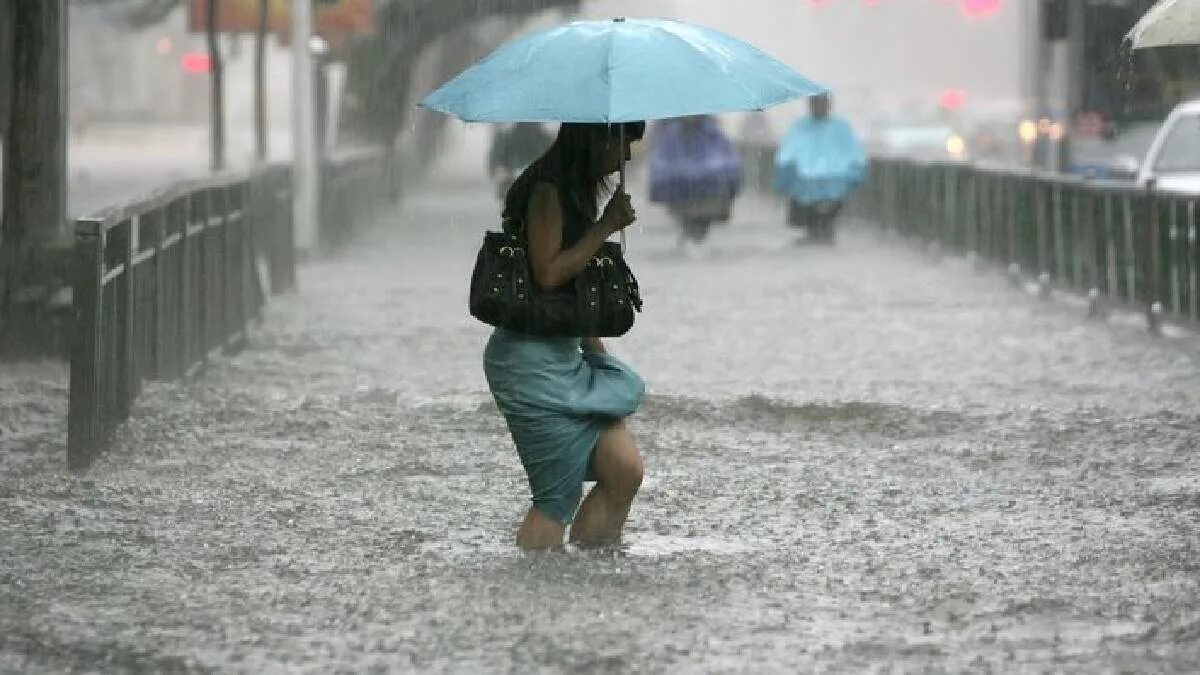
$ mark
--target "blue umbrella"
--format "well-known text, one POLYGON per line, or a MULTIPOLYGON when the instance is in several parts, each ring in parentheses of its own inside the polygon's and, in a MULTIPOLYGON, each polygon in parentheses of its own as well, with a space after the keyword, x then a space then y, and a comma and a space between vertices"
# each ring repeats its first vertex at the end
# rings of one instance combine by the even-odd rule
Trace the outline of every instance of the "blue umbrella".
POLYGON ((763 109, 790 100, 825 92, 824 88, 753 46, 717 31, 673 20, 617 19, 602 21, 579 21, 537 32, 508 43, 425 97, 419 104, 473 122, 574 122, 613 123, 763 109))

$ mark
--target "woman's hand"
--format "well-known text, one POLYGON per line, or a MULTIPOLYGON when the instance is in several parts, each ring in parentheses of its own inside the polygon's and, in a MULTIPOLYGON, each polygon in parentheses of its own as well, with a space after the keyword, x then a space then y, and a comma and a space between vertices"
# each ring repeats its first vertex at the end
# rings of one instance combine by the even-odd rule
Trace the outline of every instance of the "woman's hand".
POLYGON ((630 197, 622 188, 615 193, 606 206, 598 222, 605 232, 610 235, 624 229, 636 220, 636 215, 632 205, 630 197))
POLYGON ((582 348, 585 353, 598 353, 603 354, 607 353, 604 345, 600 338, 596 337, 587 337, 582 339, 582 348))
POLYGON ((628 195, 621 191, 611 200, 597 224, 589 227, 582 238, 569 248, 562 248, 562 226, 563 216, 557 189, 548 183, 540 182, 534 187, 526 215, 526 236, 529 243, 530 264, 534 282, 541 288, 547 290, 556 288, 576 277, 585 267, 611 234, 625 227, 635 219, 628 195))

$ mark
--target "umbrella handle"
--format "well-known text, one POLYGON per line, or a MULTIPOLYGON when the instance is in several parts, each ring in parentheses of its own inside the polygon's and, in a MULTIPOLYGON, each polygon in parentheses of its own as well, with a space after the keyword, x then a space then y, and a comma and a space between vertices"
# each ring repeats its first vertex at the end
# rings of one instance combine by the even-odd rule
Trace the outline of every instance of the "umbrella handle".
MULTIPOLYGON (((625 125, 619 122, 619 145, 620 151, 619 176, 618 194, 622 194, 625 192, 626 176, 625 148, 624 133, 625 125)), ((620 242, 622 255, 625 254, 627 247, 625 228, 622 228, 620 234, 620 242)))

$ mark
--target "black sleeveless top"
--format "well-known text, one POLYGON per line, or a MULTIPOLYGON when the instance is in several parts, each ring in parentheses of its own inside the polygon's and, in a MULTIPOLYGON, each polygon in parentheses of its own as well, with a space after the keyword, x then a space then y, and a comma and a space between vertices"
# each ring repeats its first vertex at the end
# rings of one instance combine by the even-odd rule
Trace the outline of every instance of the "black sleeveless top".
POLYGON ((524 222, 534 187, 540 182, 549 183, 557 189, 560 203, 563 212, 562 233, 562 249, 566 249, 578 242, 595 222, 594 210, 588 207, 588 200, 577 192, 566 188, 563 181, 557 176, 535 163, 526 170, 513 184, 506 195, 502 215, 504 231, 510 234, 523 236, 524 222))

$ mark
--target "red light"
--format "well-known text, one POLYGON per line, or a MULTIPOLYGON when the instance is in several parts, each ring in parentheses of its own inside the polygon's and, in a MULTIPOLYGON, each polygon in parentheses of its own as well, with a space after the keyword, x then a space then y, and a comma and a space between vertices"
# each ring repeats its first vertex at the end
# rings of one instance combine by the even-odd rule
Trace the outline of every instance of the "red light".
POLYGON ((966 94, 963 90, 957 89, 949 89, 941 92, 938 98, 939 106, 947 110, 959 110, 966 104, 966 94))
POLYGON ((210 72, 212 68, 212 64, 210 56, 206 53, 200 52, 190 52, 182 55, 180 63, 184 72, 189 73, 206 73, 210 72))
POLYGON ((982 18, 993 15, 1000 11, 1003 4, 1003 0, 962 0, 962 8, 965 14, 971 18, 982 18))

